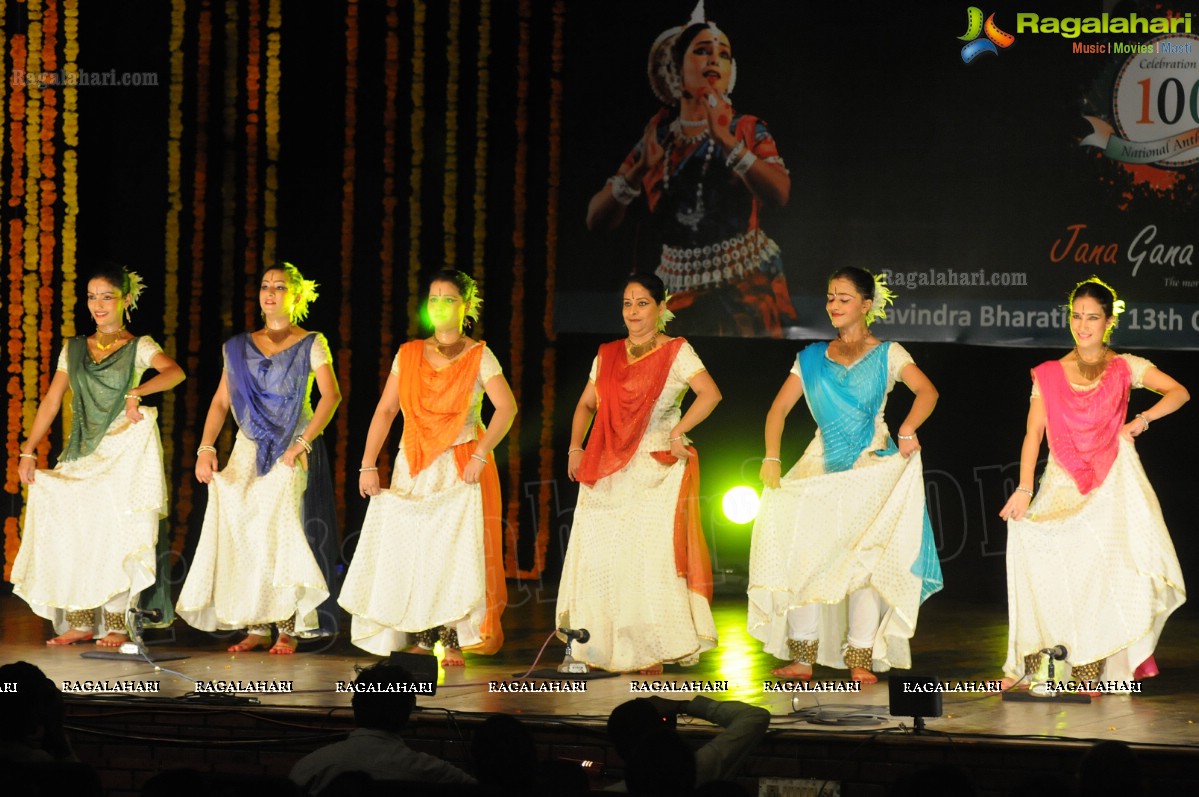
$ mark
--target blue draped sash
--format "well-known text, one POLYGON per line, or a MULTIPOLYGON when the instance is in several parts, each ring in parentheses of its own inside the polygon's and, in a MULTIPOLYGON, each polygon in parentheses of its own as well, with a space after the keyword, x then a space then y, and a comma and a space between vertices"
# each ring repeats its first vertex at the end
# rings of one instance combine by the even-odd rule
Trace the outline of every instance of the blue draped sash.
POLYGON ((268 358, 253 343, 249 333, 233 336, 225 345, 225 363, 232 410, 242 432, 257 444, 256 469, 259 476, 264 476, 292 443, 294 434, 304 403, 308 401, 308 381, 310 373, 310 352, 317 335, 310 334, 296 344, 268 358))
MULTIPOLYGON (((821 342, 806 347, 798 356, 806 401, 823 438, 825 471, 831 473, 849 470, 874 437, 876 416, 885 399, 887 388, 889 342, 882 342, 849 368, 826 357, 828 342, 821 342)), ((889 436, 886 445, 875 453, 881 456, 892 455, 899 451, 889 436)))
MULTIPOLYGON (((826 357, 828 342, 812 344, 799 353, 798 362, 802 377, 805 399, 820 430, 823 442, 825 473, 848 471, 871 443, 875 433, 875 419, 887 394, 889 351, 890 341, 881 343, 850 367, 837 363, 826 357)), ((926 504, 924 505, 920 551, 909 572, 921 579, 921 603, 943 587, 943 578, 926 504)), ((889 456, 898 453, 898 447, 888 435, 885 446, 874 451, 876 456, 889 456)))

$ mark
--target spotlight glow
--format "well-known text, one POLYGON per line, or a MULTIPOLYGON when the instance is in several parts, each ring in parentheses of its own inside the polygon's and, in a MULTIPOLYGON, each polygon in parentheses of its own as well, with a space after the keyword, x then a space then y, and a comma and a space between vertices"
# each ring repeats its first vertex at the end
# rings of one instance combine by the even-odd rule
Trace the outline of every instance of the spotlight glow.
POLYGON ((737 486, 727 491, 722 500, 722 508, 725 515, 731 522, 738 524, 745 524, 755 520, 759 507, 759 497, 757 491, 748 486, 737 486))

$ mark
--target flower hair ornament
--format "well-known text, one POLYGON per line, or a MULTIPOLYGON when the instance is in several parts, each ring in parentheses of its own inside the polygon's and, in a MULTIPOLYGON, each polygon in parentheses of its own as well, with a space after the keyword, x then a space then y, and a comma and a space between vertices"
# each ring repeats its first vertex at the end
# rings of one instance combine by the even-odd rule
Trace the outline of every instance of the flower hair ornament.
POLYGON ((874 288, 871 298, 872 304, 871 309, 865 314, 865 322, 868 326, 880 318, 886 318, 886 306, 893 305, 897 295, 886 285, 887 277, 885 273, 873 274, 874 288))
POLYGON ((313 280, 301 278, 299 281, 299 287, 295 301, 293 305, 293 322, 298 322, 302 321, 307 317, 310 305, 319 297, 317 290, 318 284, 313 280))
MULTIPOLYGON (((651 47, 648 59, 647 74, 651 90, 664 105, 677 106, 683 95, 682 79, 672 53, 678 38, 689 26, 696 24, 705 24, 716 34, 722 33, 715 22, 705 19, 704 0, 699 0, 686 24, 668 29, 660 34, 651 47)), ((736 84, 737 70, 735 58, 732 62, 728 88, 725 95, 731 95, 736 84)))
POLYGON ((280 270, 284 272, 288 286, 294 290, 294 295, 290 319, 292 323, 297 323, 302 321, 307 317, 310 306, 319 296, 317 290, 318 284, 315 280, 305 279, 297 267, 288 262, 283 262, 281 266, 276 267, 272 270, 280 270))
POLYGON ((672 295, 668 292, 664 292, 664 298, 662 304, 662 309, 658 317, 656 326, 658 333, 664 333, 667 324, 675 319, 675 314, 668 308, 672 295))
POLYGON ((127 324, 131 321, 131 311, 136 309, 139 298, 145 287, 144 279, 136 272, 131 270, 126 267, 122 267, 127 288, 125 299, 125 311, 124 313, 127 324))

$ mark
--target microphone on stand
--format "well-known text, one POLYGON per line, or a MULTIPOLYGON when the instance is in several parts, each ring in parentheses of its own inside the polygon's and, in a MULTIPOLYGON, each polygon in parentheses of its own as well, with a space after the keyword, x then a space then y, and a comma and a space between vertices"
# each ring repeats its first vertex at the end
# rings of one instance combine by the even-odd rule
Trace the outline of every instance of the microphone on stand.
POLYGON ((585 645, 590 640, 590 634, 588 630, 584 628, 578 629, 572 629, 559 626, 558 631, 567 638, 568 643, 573 640, 585 645))
POLYGON ((585 662, 578 662, 573 659, 571 648, 572 642, 577 641, 582 644, 587 643, 590 638, 590 633, 586 628, 575 629, 559 627, 558 632, 565 636, 567 641, 564 659, 557 669, 559 673, 582 674, 590 673, 590 669, 585 662))

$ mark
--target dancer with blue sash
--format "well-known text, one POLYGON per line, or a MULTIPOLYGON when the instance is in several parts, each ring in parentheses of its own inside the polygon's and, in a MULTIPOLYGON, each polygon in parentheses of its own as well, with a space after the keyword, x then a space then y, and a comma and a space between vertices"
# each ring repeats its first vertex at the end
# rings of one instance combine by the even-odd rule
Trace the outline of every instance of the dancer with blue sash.
POLYGON ((224 346, 224 372, 209 409, 197 455, 196 479, 208 485, 208 500, 200 540, 177 605, 178 615, 191 625, 205 631, 248 629, 245 638, 228 648, 235 653, 269 646, 271 654, 294 654, 300 637, 331 635, 336 631, 336 604, 331 598, 339 546, 328 460, 320 436, 341 399, 326 338, 298 327, 315 295, 316 284, 287 263, 263 273, 259 294, 265 328, 232 337, 224 346), (240 430, 225 468, 218 470, 216 442, 231 408, 240 430), (314 380, 321 394, 315 410, 310 403, 314 380), (271 624, 277 625, 279 636, 271 645, 271 624))
POLYGON ((942 586, 940 567, 927 514, 917 429, 930 416, 939 394, 900 344, 880 341, 869 332, 869 323, 885 314, 885 306, 895 298, 881 279, 860 268, 846 267, 831 275, 825 306, 838 338, 812 345, 802 351, 768 413, 765 431, 766 452, 760 474, 765 487, 751 546, 748 629, 766 651, 790 663, 771 672, 779 677, 810 680, 814 663, 850 670, 853 681, 876 683, 875 671, 910 667, 909 639, 914 635, 919 605, 942 586), (818 427, 814 438, 795 466, 782 477, 781 442, 786 416, 803 396, 818 427), (910 412, 898 428, 898 446, 891 438, 883 417, 887 396, 899 380, 915 394, 910 412))

